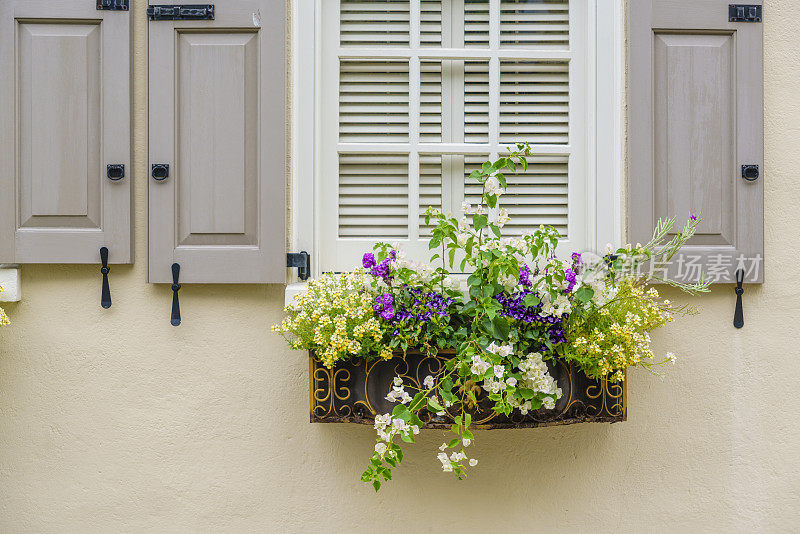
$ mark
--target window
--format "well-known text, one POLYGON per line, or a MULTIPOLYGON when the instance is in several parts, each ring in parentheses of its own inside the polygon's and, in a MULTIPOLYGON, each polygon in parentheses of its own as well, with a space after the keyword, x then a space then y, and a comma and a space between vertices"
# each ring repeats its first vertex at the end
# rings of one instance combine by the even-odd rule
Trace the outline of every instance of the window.
POLYGON ((552 225, 563 234, 565 249, 595 249, 599 240, 618 241, 620 204, 619 178, 619 63, 612 61, 617 43, 609 37, 602 45, 596 38, 600 17, 612 17, 612 27, 621 26, 621 7, 609 0, 617 8, 599 13, 595 1, 580 0, 298 0, 297 20, 315 20, 316 30, 312 48, 304 39, 308 28, 295 31, 297 45, 294 190, 295 242, 301 247, 312 248, 316 272, 351 269, 376 241, 400 242, 412 257, 424 260, 429 256, 424 212, 430 205, 459 215, 463 201, 476 202, 480 192, 467 176, 481 162, 504 153, 516 141, 530 142, 536 153, 527 172, 509 176, 509 191, 500 201, 509 210, 514 222, 503 230, 508 235, 518 235, 541 224, 552 225), (598 55, 608 56, 602 89, 597 83, 598 55), (610 136, 600 139, 602 120, 610 136), (602 108, 595 103, 601 96, 607 100, 602 108), (613 178, 600 184, 598 174, 613 178), (313 151, 313 163, 306 158, 313 151))

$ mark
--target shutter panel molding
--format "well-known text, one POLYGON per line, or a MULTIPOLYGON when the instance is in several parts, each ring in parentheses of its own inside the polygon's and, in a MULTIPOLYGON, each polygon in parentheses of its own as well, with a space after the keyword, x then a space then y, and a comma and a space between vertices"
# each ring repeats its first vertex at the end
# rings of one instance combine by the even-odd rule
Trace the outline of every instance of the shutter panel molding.
MULTIPOLYGON (((714 265, 712 281, 733 282, 740 258, 746 258, 745 271, 760 261, 757 272, 748 272, 747 282, 763 282, 764 225, 763 108, 763 25, 759 23, 734 23, 728 21, 728 3, 717 0, 639 0, 629 3, 629 123, 630 241, 647 242, 657 219, 675 216, 679 222, 689 217, 690 213, 701 213, 703 218, 697 233, 684 250, 684 256, 705 266, 714 265), (761 177, 750 183, 742 178, 742 165, 759 165, 761 177)), ((682 276, 680 264, 670 267, 670 277, 682 276)))
POLYGON ((95 1, 4 0, 0 5, 0 117, 3 125, 0 132, 0 263, 100 263, 100 247, 109 247, 111 263, 131 263, 133 258, 131 191, 131 121, 130 14, 126 11, 97 10, 95 1), (124 177, 115 181, 108 178, 107 165, 124 165, 124 177))
POLYGON ((281 0, 217 0, 214 21, 149 21, 149 159, 152 164, 169 164, 169 176, 160 182, 149 177, 149 282, 172 283, 171 264, 180 263, 180 283, 286 283, 286 123, 285 2, 281 0))

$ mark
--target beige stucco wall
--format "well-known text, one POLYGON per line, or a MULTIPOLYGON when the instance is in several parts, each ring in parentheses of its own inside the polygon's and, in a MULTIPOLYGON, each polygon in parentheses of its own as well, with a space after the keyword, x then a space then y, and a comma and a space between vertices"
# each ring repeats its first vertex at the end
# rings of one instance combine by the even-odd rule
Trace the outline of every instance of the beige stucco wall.
POLYGON ((796 383, 799 368, 800 258, 800 110, 797 6, 795 0, 766 0, 766 285, 746 288, 746 326, 741 332, 731 328, 734 299, 732 287, 720 287, 698 302, 704 312, 654 336, 658 350, 673 350, 681 357, 663 380, 640 370, 628 374, 629 419, 626 423, 481 433, 474 447, 480 465, 464 483, 438 472, 435 447, 442 439, 438 431, 425 432, 385 490, 377 495, 358 480, 374 440, 370 427, 308 424, 307 362, 302 354, 289 352, 267 328, 281 317, 283 288, 275 286, 185 286, 181 291, 182 327, 169 326, 171 294, 167 286, 146 285, 146 33, 143 2, 135 2, 135 208, 137 264, 112 269, 113 308, 99 308, 100 275, 97 266, 24 266, 24 301, 6 306, 14 325, 0 331, 0 533, 179 532, 377 532, 392 529, 427 532, 472 531, 509 532, 796 532, 800 523, 800 428, 793 413, 800 399, 796 383))

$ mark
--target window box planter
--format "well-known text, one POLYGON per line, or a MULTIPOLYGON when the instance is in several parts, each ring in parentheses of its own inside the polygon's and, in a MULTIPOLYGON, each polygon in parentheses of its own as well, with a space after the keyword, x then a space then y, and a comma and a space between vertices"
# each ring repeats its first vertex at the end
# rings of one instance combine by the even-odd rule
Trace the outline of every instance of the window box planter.
MULTIPOLYGON (((376 414, 390 413, 396 404, 385 399, 395 376, 401 376, 405 382, 420 385, 426 375, 435 374, 453 354, 444 352, 434 358, 410 351, 406 356, 398 352, 391 360, 374 360, 368 363, 362 359, 341 362, 331 369, 326 368, 310 354, 310 421, 316 423, 354 423, 372 425, 376 414)), ((549 371, 564 393, 553 410, 539 409, 522 416, 517 410, 508 417, 494 413, 491 409, 492 402, 479 393, 477 406, 468 407, 474 427, 484 429, 523 428, 591 422, 613 423, 626 420, 626 395, 625 382, 620 383, 591 379, 572 365, 559 360, 548 362, 549 371)), ((432 416, 427 413, 421 414, 424 424, 423 428, 449 429, 453 422, 452 415, 460 407, 454 404, 444 416, 432 416)))

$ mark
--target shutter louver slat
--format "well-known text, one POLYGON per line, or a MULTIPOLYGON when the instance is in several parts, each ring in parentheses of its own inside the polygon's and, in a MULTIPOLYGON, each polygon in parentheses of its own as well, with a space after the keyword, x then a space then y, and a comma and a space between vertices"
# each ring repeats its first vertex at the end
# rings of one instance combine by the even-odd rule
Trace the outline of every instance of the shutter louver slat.
POLYGON ((441 0, 422 0, 421 5, 420 36, 420 46, 442 46, 442 4, 441 0))
POLYGON ((341 61, 340 69, 339 114, 339 139, 343 142, 404 142, 408 140, 409 86, 409 78, 408 63, 404 61, 353 61, 341 61))
POLYGON ((479 48, 489 48, 489 2, 485 0, 465 0, 464 5, 464 43, 466 47, 479 48))
POLYGON ((339 158, 339 172, 338 219, 339 237, 365 238, 370 239, 405 238, 408 232, 408 156, 375 154, 365 155, 343 154, 339 158))
POLYGON ((464 85, 465 89, 464 102, 464 141, 468 143, 489 143, 489 63, 484 61, 465 61, 464 85))
MULTIPOLYGON (((508 181, 508 189, 500 199, 499 207, 508 209, 512 222, 503 228, 504 235, 519 236, 543 224, 555 227, 564 237, 568 233, 568 156, 539 156, 531 161, 526 172, 519 168, 517 173, 505 175, 508 181)), ((473 205, 480 201, 481 187, 479 183, 469 177, 470 172, 479 167, 485 158, 468 156, 465 159, 464 183, 466 200, 473 205)))
POLYGON ((569 144, 569 66, 567 62, 502 61, 500 67, 500 121, 499 130, 501 143, 512 143, 522 140, 537 144, 569 144), (544 106, 539 102, 547 102, 544 106))
POLYGON ((409 9, 409 2, 400 0, 383 0, 365 1, 341 0, 340 7, 340 45, 345 46, 408 46, 410 22, 409 9))
POLYGON ((569 49, 569 0, 547 0, 536 2, 530 2, 526 0, 503 0, 501 4, 500 27, 500 48, 525 48, 534 49, 565 50, 569 49))
POLYGON ((442 210, 442 156, 420 155, 419 204, 420 202, 419 219, 420 235, 425 238, 430 236, 433 225, 425 225, 425 212, 430 206, 442 210))
POLYGON ((442 61, 424 61, 420 63, 421 69, 420 123, 420 138, 421 142, 435 143, 442 142, 442 61))

